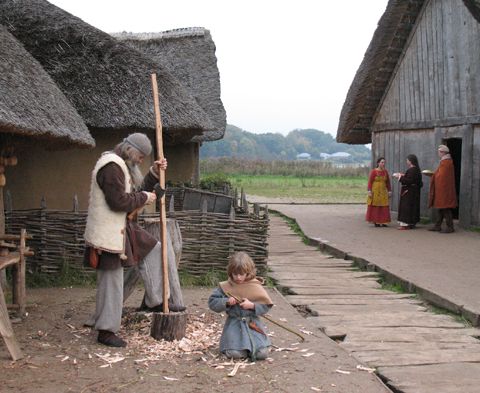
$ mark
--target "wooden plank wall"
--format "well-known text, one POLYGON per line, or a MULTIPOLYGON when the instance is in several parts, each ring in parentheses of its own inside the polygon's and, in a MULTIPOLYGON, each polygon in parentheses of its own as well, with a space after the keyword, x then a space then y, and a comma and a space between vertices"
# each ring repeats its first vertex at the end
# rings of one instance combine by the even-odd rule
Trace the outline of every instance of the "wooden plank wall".
POLYGON ((461 0, 430 0, 426 6, 419 22, 411 38, 404 56, 399 65, 385 96, 374 124, 386 124, 411 123, 457 117, 480 115, 480 24, 472 16, 461 0))
POLYGON ((474 127, 473 137, 472 166, 473 170, 472 179, 472 199, 471 203, 472 215, 472 224, 480 227, 480 126, 474 127))
MULTIPOLYGON (((391 175, 396 172, 405 172, 407 168, 406 165, 406 155, 413 154, 417 155, 421 169, 429 169, 434 170, 438 164, 437 149, 434 129, 430 130, 417 130, 411 131, 399 130, 384 132, 375 132, 372 137, 373 138, 372 149, 374 163, 378 157, 383 156, 386 158, 386 167, 391 175)), ((421 205, 421 212, 422 216, 429 217, 428 198, 429 179, 424 176, 424 187, 422 188, 421 205)), ((392 195, 391 208, 393 212, 397 212, 398 206, 400 188, 397 179, 392 179, 392 195)), ((480 129, 478 135, 480 143, 480 129)))

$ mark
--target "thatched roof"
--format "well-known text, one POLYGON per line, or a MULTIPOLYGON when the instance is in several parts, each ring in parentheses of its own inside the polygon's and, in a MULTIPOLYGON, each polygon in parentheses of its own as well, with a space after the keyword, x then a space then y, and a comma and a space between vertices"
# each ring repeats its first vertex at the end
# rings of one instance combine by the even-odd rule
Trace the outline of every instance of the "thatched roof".
POLYGON ((213 123, 213 129, 209 130, 201 136, 197 136, 193 140, 204 141, 210 141, 223 138, 226 126, 226 113, 220 97, 220 77, 215 54, 215 45, 209 31, 201 27, 194 27, 171 30, 159 33, 143 33, 139 34, 129 33, 123 33, 111 34, 116 38, 141 51, 162 64, 192 93, 198 103, 205 111, 213 123))
MULTIPOLYGON (((363 144, 371 142, 371 128, 373 119, 395 69, 422 8, 426 0, 389 0, 387 7, 379 22, 376 30, 348 92, 341 113, 336 138, 338 142, 354 144, 363 144)), ((480 0, 462 0, 475 18, 480 21, 480 0)))
POLYGON ((342 143, 363 144, 371 142, 371 133, 370 129, 373 117, 379 104, 419 13, 424 0, 390 0, 384 13, 379 22, 371 42, 349 90, 341 112, 337 135, 337 141, 342 143))
POLYGON ((42 67, 8 31, 4 26, 0 25, 0 131, 3 141, 9 134, 21 139, 33 138, 42 141, 50 147, 64 147, 73 145, 79 147, 94 147, 95 143, 82 119, 58 87, 42 67))
POLYGON ((477 21, 480 22, 480 0, 463 0, 463 1, 465 5, 466 6, 477 21))
POLYGON ((178 80, 169 73, 165 67, 78 18, 51 4, 44 0, 0 0, 0 23, 5 24, 10 31, 41 64, 59 86, 90 128, 109 130, 154 130, 155 126, 150 78, 151 73, 156 72, 158 78, 163 126, 166 133, 166 142, 175 143, 190 139, 208 129, 212 128, 209 118, 178 80))

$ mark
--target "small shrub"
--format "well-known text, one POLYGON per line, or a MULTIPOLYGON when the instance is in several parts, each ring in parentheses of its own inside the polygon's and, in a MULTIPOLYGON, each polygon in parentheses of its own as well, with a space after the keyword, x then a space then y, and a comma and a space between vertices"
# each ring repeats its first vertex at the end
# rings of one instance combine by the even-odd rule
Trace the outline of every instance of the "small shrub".
POLYGON ((199 185, 201 189, 210 190, 223 189, 226 185, 230 188, 232 187, 231 183, 228 178, 226 174, 220 173, 214 173, 209 175, 202 178, 199 185))

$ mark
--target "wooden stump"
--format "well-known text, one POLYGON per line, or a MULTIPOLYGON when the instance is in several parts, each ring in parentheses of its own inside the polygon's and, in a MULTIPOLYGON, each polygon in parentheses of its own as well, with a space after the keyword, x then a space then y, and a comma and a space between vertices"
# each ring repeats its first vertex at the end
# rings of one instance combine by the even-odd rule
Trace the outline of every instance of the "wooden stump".
POLYGON ((186 335, 187 317, 188 313, 182 312, 177 313, 153 313, 151 329, 151 336, 157 340, 163 339, 167 341, 180 340, 186 335))

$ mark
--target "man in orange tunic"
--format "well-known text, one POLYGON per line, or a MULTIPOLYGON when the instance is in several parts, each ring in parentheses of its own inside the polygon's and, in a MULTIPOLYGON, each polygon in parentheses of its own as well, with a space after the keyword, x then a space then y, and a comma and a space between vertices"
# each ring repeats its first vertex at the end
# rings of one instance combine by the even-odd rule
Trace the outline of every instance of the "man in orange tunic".
POLYGON ((457 205, 454 168, 452 157, 449 153, 449 148, 443 144, 438 147, 438 154, 440 158, 440 163, 438 167, 431 177, 429 196, 429 206, 438 209, 438 217, 434 226, 428 230, 432 231, 437 231, 443 233, 450 233, 454 232, 453 221, 453 210, 457 205), (446 222, 447 227, 443 231, 441 227, 444 217, 446 222))

